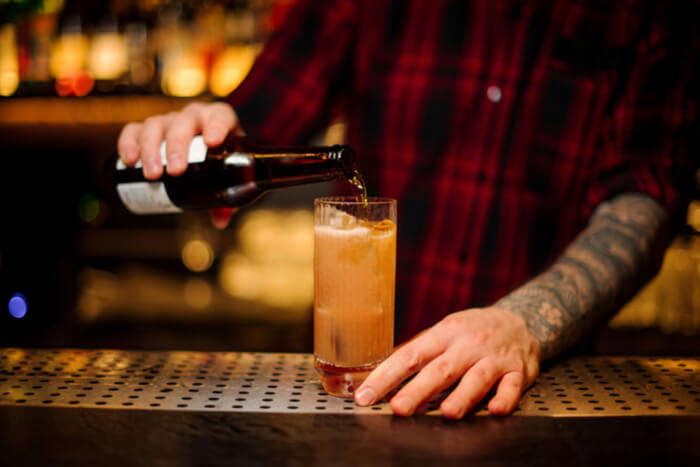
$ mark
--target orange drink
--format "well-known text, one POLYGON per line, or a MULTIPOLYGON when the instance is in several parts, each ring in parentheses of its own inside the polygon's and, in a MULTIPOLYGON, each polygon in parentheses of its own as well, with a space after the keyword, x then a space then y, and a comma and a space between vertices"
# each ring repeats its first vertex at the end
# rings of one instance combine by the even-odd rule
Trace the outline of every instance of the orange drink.
POLYGON ((315 366, 326 392, 339 397, 351 397, 353 392, 376 366, 393 351, 396 247, 396 200, 369 197, 366 204, 356 197, 319 198, 315 203, 315 251, 314 262, 315 284, 314 319, 314 344, 315 366))

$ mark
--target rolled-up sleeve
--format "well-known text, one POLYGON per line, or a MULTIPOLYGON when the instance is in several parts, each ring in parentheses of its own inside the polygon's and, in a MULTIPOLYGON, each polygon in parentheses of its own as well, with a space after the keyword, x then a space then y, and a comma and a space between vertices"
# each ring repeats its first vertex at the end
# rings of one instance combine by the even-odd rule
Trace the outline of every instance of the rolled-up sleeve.
POLYGON ((241 85, 228 96, 228 100, 236 110, 242 127, 250 137, 261 142, 280 144, 293 144, 302 142, 328 122, 329 115, 339 97, 346 93, 356 32, 357 4, 351 0, 301 0, 290 10, 283 25, 270 39, 241 85))
POLYGON ((644 38, 637 43, 633 62, 628 66, 624 85, 619 88, 606 117, 598 147, 594 176, 587 192, 583 215, 588 218, 599 203, 618 194, 629 192, 643 193, 656 200, 667 209, 677 226, 683 218, 687 201, 693 190, 694 173, 698 169, 697 154, 693 154, 698 131, 695 126, 698 78, 698 39, 691 16, 685 18, 681 12, 668 9, 653 22, 644 38))

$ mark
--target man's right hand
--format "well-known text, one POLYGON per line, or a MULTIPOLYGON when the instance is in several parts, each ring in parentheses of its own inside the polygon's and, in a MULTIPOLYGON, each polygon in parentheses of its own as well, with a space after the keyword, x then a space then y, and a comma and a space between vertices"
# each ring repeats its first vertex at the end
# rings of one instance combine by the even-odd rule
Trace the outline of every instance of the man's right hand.
MULTIPOLYGON (((138 160, 142 161, 143 172, 145 179, 156 180, 163 175, 163 166, 160 155, 160 145, 164 139, 166 144, 167 174, 174 176, 182 175, 186 170, 190 142, 195 135, 202 134, 206 146, 213 147, 222 144, 227 134, 232 131, 240 131, 236 114, 232 107, 225 103, 191 103, 180 111, 148 118, 143 122, 129 123, 122 129, 118 142, 118 154, 127 166, 133 166, 138 160)), ((225 228, 232 212, 228 209, 217 209, 210 212, 213 224, 218 228, 225 228)))

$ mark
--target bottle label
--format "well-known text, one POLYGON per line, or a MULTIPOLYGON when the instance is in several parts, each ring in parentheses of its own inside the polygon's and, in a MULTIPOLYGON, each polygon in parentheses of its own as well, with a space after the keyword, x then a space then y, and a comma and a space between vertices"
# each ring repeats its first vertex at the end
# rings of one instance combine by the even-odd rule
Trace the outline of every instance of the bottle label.
POLYGON ((124 205, 134 214, 145 214, 178 213, 183 211, 171 201, 167 193, 163 182, 132 182, 117 184, 117 191, 124 205))
MULTIPOLYGON (((179 213, 183 211, 169 199, 164 183, 160 181, 152 182, 134 182, 118 184, 117 191, 123 203, 132 213, 141 214, 179 213)), ((206 161, 207 147, 201 135, 193 138, 189 148, 188 163, 196 163, 206 161)), ((165 140, 160 147, 160 154, 162 165, 167 165, 165 140)), ((122 160, 118 159, 116 166, 117 170, 124 170, 128 168, 122 160)), ((142 167, 142 162, 140 158, 133 167, 138 169, 142 167)))
MULTIPOLYGON (((193 138, 190 144, 188 155, 188 163, 195 163, 202 162, 206 159, 207 147, 203 140, 203 136, 199 135, 193 138)), ((167 165, 166 148, 166 144, 164 140, 160 147, 160 153, 161 161, 164 166, 167 165)), ((117 170, 124 170, 128 168, 121 159, 119 158, 116 165, 117 170)), ((138 168, 142 168, 142 161, 139 159, 133 167, 138 168)))

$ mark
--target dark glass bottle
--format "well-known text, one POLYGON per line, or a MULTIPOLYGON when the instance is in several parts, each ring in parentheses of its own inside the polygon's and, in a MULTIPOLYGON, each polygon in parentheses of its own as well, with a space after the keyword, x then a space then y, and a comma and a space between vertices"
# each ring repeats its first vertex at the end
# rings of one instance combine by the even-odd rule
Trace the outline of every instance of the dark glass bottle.
MULTIPOLYGON (((151 214, 180 212, 184 209, 203 209, 223 207, 238 207, 254 201, 266 191, 277 188, 326 181, 335 179, 350 180, 356 175, 356 160, 354 151, 348 146, 312 147, 267 147, 257 145, 244 138, 230 135, 220 147, 207 148, 201 136, 195 137, 190 146, 188 167, 184 174, 172 177, 166 173, 158 180, 147 180, 143 175, 140 161, 133 167, 126 167, 119 159, 114 174, 117 194, 125 206, 132 212, 138 214, 151 214)), ((165 148, 164 143, 161 147, 161 158, 165 162, 165 148)))

